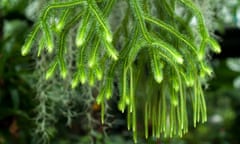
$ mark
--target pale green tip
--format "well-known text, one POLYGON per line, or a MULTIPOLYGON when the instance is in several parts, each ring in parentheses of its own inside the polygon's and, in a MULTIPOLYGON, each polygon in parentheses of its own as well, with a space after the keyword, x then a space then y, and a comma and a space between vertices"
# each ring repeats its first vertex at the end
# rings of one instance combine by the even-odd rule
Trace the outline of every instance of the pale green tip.
POLYGON ((203 55, 200 51, 199 54, 197 56, 199 61, 202 61, 204 58, 205 57, 204 54, 203 55))
POLYGON ((114 60, 117 61, 118 59, 118 54, 114 53, 111 54, 111 55, 114 60))
POLYGON ((61 72, 61 76, 64 80, 65 79, 67 75, 67 71, 66 70, 62 70, 61 72))
POLYGON ((51 78, 53 74, 49 72, 47 72, 45 78, 47 80, 51 78))
POLYGON ((96 101, 96 102, 98 105, 102 103, 103 99, 102 100, 102 96, 97 96, 96 101))
POLYGON ((212 69, 208 68, 207 67, 206 71, 209 76, 211 76, 213 72, 212 69))
POLYGON ((192 79, 190 79, 186 81, 186 85, 189 87, 192 87, 194 84, 194 80, 192 79))
POLYGON ((212 50, 216 53, 220 53, 221 52, 221 48, 217 41, 216 42, 213 38, 209 38, 208 40, 212 46, 212 50))
POLYGON ((55 70, 55 68, 57 64, 58 63, 55 63, 47 70, 45 78, 46 80, 50 79, 53 75, 55 70))
POLYGON ((89 81, 89 86, 92 87, 93 87, 95 83, 94 78, 91 78, 89 81))
POLYGON ((82 70, 79 70, 78 75, 79 75, 79 79, 81 83, 81 84, 85 84, 87 80, 87 77, 84 69, 80 69, 82 70))
POLYGON ((90 68, 92 68, 95 64, 95 62, 92 58, 90 61, 89 59, 88 66, 90 68))
POLYGON ((171 100, 172 105, 174 106, 178 106, 178 101, 176 99, 172 99, 174 100, 171 100))
POLYGON ((123 113, 124 113, 125 107, 125 105, 123 101, 120 101, 118 104, 118 109, 123 113))
POLYGON ((63 27, 63 23, 59 22, 61 23, 57 24, 56 29, 59 33, 61 31, 63 27))
POLYGON ((72 89, 76 88, 76 87, 78 84, 78 78, 77 78, 73 80, 72 79, 71 87, 72 89))
POLYGON ((178 58, 177 56, 177 61, 179 64, 183 64, 183 60, 184 61, 182 57, 180 55, 178 58))
POLYGON ((205 73, 210 76, 212 75, 213 71, 209 66, 207 66, 203 65, 202 68, 205 73))
POLYGON ((29 52, 30 50, 30 44, 27 44, 23 46, 21 50, 21 52, 22 56, 26 56, 29 52))
POLYGON ((148 135, 145 135, 145 138, 148 139, 148 135))
POLYGON ((112 42, 112 36, 108 33, 107 32, 106 37, 107 42, 112 42))
POLYGON ((163 79, 162 75, 159 74, 155 76, 155 80, 157 83, 161 83, 163 79))
POLYGON ((102 76, 103 78, 102 74, 103 75, 101 71, 102 70, 97 70, 96 73, 97 80, 102 80, 102 76))
POLYGON ((125 98, 125 102, 128 106, 130 103, 130 101, 129 96, 124 96, 125 98))
POLYGON ((39 48, 37 55, 37 57, 40 57, 41 53, 41 49, 39 48))
POLYGON ((104 124, 104 118, 105 112, 105 108, 104 104, 101 104, 101 123, 104 124))
POLYGON ((49 54, 50 52, 50 55, 53 51, 53 43, 49 42, 48 43, 47 48, 49 54))
POLYGON ((80 75, 80 82, 83 84, 87 83, 86 82, 86 77, 82 75, 81 77, 80 75))
POLYGON ((112 94, 111 90, 109 88, 106 92, 106 98, 107 100, 111 98, 112 94))
POLYGON ((24 46, 21 51, 22 56, 26 56, 29 52, 27 48, 24 46))
POLYGON ((84 40, 82 38, 78 38, 76 41, 76 46, 79 47, 83 45, 84 44, 84 40))

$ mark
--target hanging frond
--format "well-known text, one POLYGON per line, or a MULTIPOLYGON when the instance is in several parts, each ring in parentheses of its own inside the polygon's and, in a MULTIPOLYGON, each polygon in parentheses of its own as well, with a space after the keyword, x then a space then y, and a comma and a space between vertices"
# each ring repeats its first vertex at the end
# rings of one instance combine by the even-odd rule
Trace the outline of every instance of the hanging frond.
MULTIPOLYGON (((127 128, 132 131, 135 144, 141 132, 139 130, 144 129, 145 138, 152 137, 160 138, 163 137, 183 136, 188 130, 190 121, 195 126, 200 122, 205 122, 207 118, 206 105, 202 85, 206 83, 209 77, 212 76, 213 71, 208 63, 207 57, 209 50, 217 53, 221 52, 220 46, 211 36, 208 31, 203 14, 193 0, 152 0, 151 2, 142 0, 127 0, 123 1, 109 0, 65 0, 61 1, 50 1, 44 9, 25 42, 22 48, 22 55, 28 54, 33 46, 35 41, 39 39, 37 52, 37 56, 46 58, 47 62, 42 71, 46 81, 51 81, 61 75, 62 80, 67 81, 66 85, 74 91, 75 88, 83 87, 95 92, 94 98, 91 91, 87 94, 101 107, 101 122, 104 123, 108 105, 108 100, 114 97, 119 96, 118 107, 121 112, 127 112, 127 128), (120 12, 115 12, 117 6, 123 3, 126 8, 120 12), (191 26, 189 21, 194 17, 197 19, 197 27, 191 26), (181 8, 187 16, 181 17, 176 11, 181 8), (111 23, 109 18, 114 17, 119 18, 118 23, 111 23), (138 123, 144 122, 143 126, 138 123), (69 51, 75 51, 71 54, 69 51), (115 89, 117 84, 118 90, 115 89)), ((43 96, 42 92, 39 96, 43 96)))

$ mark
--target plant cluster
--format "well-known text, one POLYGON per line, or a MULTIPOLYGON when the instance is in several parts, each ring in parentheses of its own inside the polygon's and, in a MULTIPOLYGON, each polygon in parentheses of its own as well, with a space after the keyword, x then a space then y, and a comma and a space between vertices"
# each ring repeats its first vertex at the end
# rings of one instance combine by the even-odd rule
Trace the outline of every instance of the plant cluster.
MULTIPOLYGON (((201 11, 197 1, 189 0, 151 0, 147 1, 139 0, 115 1, 117 0, 69 0, 61 1, 55 0, 49 2, 43 10, 22 48, 22 55, 28 54, 34 44, 38 49, 35 55, 46 60, 44 68, 41 72, 45 73, 46 83, 61 76, 62 79, 67 79, 68 84, 60 83, 57 87, 63 85, 69 85, 74 91, 78 87, 87 87, 95 91, 97 96, 93 96, 98 104, 101 105, 101 120, 104 124, 104 117, 106 112, 107 100, 114 96, 119 95, 118 107, 121 112, 127 111, 127 115, 128 129, 133 130, 134 140, 137 143, 137 138, 138 130, 143 128, 145 132, 145 137, 152 136, 158 138, 162 136, 166 137, 181 136, 188 131, 189 121, 190 116, 194 126, 199 122, 204 122, 207 120, 206 111, 206 106, 202 86, 208 78, 212 74, 212 70, 207 61, 207 55, 210 50, 217 53, 221 52, 218 44, 209 34, 202 11, 201 11), (139 121, 139 117, 142 117, 144 126, 138 125, 139 121), (197 20, 196 26, 190 24, 193 18, 197 20)), ((48 101, 40 99, 40 103, 45 108, 43 103, 48 101)), ((41 88, 38 92, 45 93, 41 88)), ((58 97, 57 93, 51 98, 58 97)), ((50 86, 55 83, 49 83, 50 86)))

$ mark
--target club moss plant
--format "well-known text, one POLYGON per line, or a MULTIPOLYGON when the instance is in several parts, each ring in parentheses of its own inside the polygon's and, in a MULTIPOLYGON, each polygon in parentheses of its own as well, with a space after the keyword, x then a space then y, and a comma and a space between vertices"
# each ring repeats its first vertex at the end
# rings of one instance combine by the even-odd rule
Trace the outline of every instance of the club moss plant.
MULTIPOLYGON (((187 0, 73 0, 56 0, 49 1, 43 9, 32 30, 26 39, 26 41, 22 48, 22 55, 27 55, 33 46, 37 51, 33 54, 37 57, 44 58, 43 68, 36 71, 41 71, 39 75, 44 75, 45 80, 41 79, 39 83, 44 83, 50 87, 57 87, 68 96, 71 91, 75 91, 79 87, 85 88, 90 92, 97 89, 96 96, 90 97, 101 106, 101 121, 103 124, 105 120, 107 101, 113 97, 119 97, 118 106, 119 110, 127 113, 127 117, 128 129, 133 131, 134 142, 137 142, 138 130, 140 126, 138 118, 142 116, 146 139, 150 136, 158 138, 165 137, 181 136, 186 133, 191 122, 195 127, 198 122, 206 122, 207 116, 205 100, 203 90, 203 86, 213 73, 208 61, 209 50, 219 54, 220 48, 218 44, 209 33, 205 17, 201 9, 200 1, 187 0), (63 81, 67 79, 67 83, 57 83, 51 82, 54 78, 61 82, 57 76, 60 76, 63 81), (196 25, 191 24, 192 19, 196 19, 196 25), (66 86, 65 93, 61 86, 66 86)), ((43 89, 38 86, 39 100, 39 106, 42 106, 41 111, 45 108, 48 102, 41 97, 49 92, 47 88, 43 89)), ((62 101, 71 101, 71 97, 63 97, 62 101)), ((58 94, 54 93, 51 98, 58 97, 58 94)), ((40 115, 40 120, 44 119, 45 115, 40 115)), ((37 60, 37 64, 42 62, 37 60)))

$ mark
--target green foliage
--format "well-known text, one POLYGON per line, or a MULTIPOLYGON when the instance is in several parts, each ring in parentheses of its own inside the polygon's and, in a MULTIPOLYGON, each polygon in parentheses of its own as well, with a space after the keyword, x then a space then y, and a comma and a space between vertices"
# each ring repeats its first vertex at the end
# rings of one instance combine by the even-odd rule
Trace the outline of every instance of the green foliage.
POLYGON ((222 144, 226 143, 229 144, 234 143, 238 143, 239 139, 237 134, 240 128, 237 123, 239 123, 239 99, 240 101, 239 92, 240 88, 234 87, 234 81, 239 75, 239 71, 235 71, 237 69, 239 70, 239 63, 238 65, 239 58, 229 58, 225 60, 215 60, 212 62, 215 73, 213 80, 209 83, 209 87, 206 93, 207 97, 206 98, 208 110, 208 121, 207 123, 196 128, 186 135, 182 141, 185 141, 185 143, 194 143, 198 144, 205 143, 218 143, 222 144), (234 65, 235 68, 231 67, 234 65))
MULTIPOLYGON (((65 112, 72 111, 68 104, 73 103, 76 105, 81 102, 90 103, 96 102, 101 105, 101 120, 104 124, 106 114, 108 109, 108 100, 119 95, 119 100, 118 107, 122 112, 127 111, 128 128, 133 131, 134 142, 137 142, 137 137, 140 130, 144 129, 145 133, 145 137, 152 136, 157 138, 164 137, 182 136, 188 131, 189 123, 192 122, 195 127, 198 122, 205 122, 207 119, 205 99, 202 86, 212 74, 212 70, 208 63, 206 56, 210 50, 217 53, 221 52, 218 44, 210 35, 207 28, 203 14, 196 2, 191 0, 163 0, 159 1, 155 0, 147 1, 132 0, 126 1, 104 0, 100 1, 90 0, 75 0, 61 1, 55 0, 47 3, 35 25, 32 31, 27 38, 22 50, 22 55, 28 54, 32 47, 38 47, 35 55, 38 55, 36 75, 39 76, 37 84, 37 98, 39 101, 37 122, 39 126, 37 132, 43 132, 44 139, 50 135, 45 129, 50 126, 52 121, 56 121, 57 109, 65 109, 65 112), (197 20, 197 26, 192 26, 190 21, 194 16, 197 20), (144 118, 144 126, 139 125, 138 117, 144 118), (112 22, 111 17, 117 17, 119 22, 118 24, 112 22), (81 101, 85 94, 91 100, 81 101), (87 93, 83 92, 78 96, 77 90, 86 91, 87 88, 87 93), (182 8, 182 17, 177 14, 182 8), (115 88, 115 82, 119 90, 115 88), (118 9, 120 12, 113 12, 118 9), (119 94, 115 94, 118 90, 119 94)), ((67 114, 71 119, 71 115, 67 114)))
POLYGON ((31 86, 30 76, 28 75, 32 73, 30 69, 30 65, 31 57, 22 57, 20 53, 21 51, 21 47, 24 41, 23 37, 26 33, 25 29, 28 27, 27 22, 22 20, 16 19, 10 20, 4 20, 1 26, 3 34, 0 38, 0 101, 0 144, 7 144, 16 143, 23 144, 29 142, 26 140, 31 138, 30 132, 34 126, 34 124, 31 118, 33 115, 34 102, 31 96, 35 94, 34 93, 31 86))

